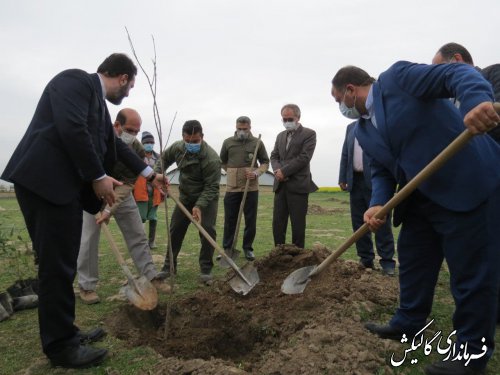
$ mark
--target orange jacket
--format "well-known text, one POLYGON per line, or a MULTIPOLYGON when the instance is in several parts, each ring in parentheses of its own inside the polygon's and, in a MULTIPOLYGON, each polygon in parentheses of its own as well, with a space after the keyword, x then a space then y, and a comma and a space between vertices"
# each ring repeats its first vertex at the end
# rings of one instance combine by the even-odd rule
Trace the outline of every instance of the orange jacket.
MULTIPOLYGON (((149 200, 147 188, 147 181, 145 177, 139 176, 136 181, 134 185, 134 199, 138 202, 146 202, 149 200)), ((158 189, 154 188, 153 193, 153 206, 157 206, 162 202, 162 197, 158 189)))

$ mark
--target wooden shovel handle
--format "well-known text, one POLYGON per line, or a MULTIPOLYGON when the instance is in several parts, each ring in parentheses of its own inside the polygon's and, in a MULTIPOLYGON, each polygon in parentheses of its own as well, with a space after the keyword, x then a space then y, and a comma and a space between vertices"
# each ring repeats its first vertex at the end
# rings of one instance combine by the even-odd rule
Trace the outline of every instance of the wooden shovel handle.
POLYGON ((199 222, 195 220, 191 214, 178 198, 173 195, 168 195, 197 228, 199 231, 216 250, 228 263, 241 278, 250 286, 252 286, 251 282, 247 279, 240 269, 236 264, 220 247, 210 235, 203 227, 199 222))
MULTIPOLYGON (((387 214, 405 199, 423 182, 438 170, 468 142, 474 136, 467 128, 425 167, 382 207, 381 209, 374 217, 380 219, 384 218, 387 214)), ((351 246, 355 243, 369 231, 369 226, 365 223, 333 253, 328 257, 316 268, 312 271, 309 277, 316 275, 338 258, 351 246)), ((496 112, 500 114, 500 103, 493 103, 496 112)))

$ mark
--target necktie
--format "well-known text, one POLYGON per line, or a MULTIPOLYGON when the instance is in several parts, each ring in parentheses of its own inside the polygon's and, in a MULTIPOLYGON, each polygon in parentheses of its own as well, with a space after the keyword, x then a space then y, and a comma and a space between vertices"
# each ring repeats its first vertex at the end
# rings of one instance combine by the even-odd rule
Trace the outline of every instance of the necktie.
POLYGON ((293 131, 288 131, 287 134, 287 139, 286 148, 288 151, 289 145, 290 143, 294 133, 293 131))

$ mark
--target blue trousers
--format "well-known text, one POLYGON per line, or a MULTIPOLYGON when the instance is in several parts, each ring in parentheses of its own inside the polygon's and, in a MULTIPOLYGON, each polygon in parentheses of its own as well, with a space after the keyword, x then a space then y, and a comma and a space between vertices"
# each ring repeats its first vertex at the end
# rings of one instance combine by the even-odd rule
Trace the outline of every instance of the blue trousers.
MULTIPOLYGON (((411 334, 417 332, 424 326, 432 308, 434 292, 443 259, 446 259, 450 273, 450 286, 456 307, 453 317, 453 326, 457 331, 457 344, 468 343, 468 353, 482 353, 483 337, 488 348, 487 354, 481 358, 471 362, 469 366, 481 368, 485 366, 493 351, 499 288, 500 246, 498 239, 498 224, 500 220, 500 188, 488 200, 470 212, 454 212, 435 204, 417 191, 411 196, 404 216, 398 243, 398 248, 400 267, 400 305, 389 324, 411 334)), ((443 332, 444 339, 449 335, 443 332)))

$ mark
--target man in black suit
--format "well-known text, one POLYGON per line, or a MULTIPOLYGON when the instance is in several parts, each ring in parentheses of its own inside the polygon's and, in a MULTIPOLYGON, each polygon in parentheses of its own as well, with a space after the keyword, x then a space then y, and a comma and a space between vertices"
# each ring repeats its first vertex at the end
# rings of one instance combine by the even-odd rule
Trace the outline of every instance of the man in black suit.
MULTIPOLYGON (((357 231, 364 223, 363 218, 364 213, 368 209, 372 193, 371 180, 371 169, 369 163, 369 157, 364 153, 355 136, 356 121, 348 125, 342 151, 339 175, 339 186, 344 191, 349 191, 350 195, 350 203, 351 219, 353 231, 357 231)), ((390 217, 379 230, 375 234, 375 241, 377 252, 380 257, 380 265, 382 268, 382 273, 389 276, 393 276, 395 271, 395 262, 393 258, 395 251, 393 234, 391 228, 391 222, 390 217)), ((360 258, 360 263, 363 267, 373 269, 375 257, 371 232, 367 233, 356 242, 357 253, 360 258)))
POLYGON ((111 54, 99 67, 97 73, 89 74, 81 70, 73 69, 61 72, 48 83, 41 97, 32 120, 24 136, 14 152, 1 178, 14 183, 17 198, 39 262, 39 326, 43 350, 53 365, 71 368, 80 368, 92 366, 102 362, 108 351, 83 345, 104 336, 101 328, 83 335, 74 324, 75 314, 75 298, 73 288, 82 224, 82 209, 96 214, 105 202, 112 205, 115 199, 113 186, 122 184, 107 175, 117 160, 124 162, 130 169, 152 181, 157 175, 119 139, 115 138, 105 99, 118 105, 134 85, 137 68, 125 54, 111 54))
POLYGON ((317 187, 312 180, 310 169, 310 162, 316 146, 316 134, 314 130, 302 126, 299 122, 301 114, 299 106, 293 104, 287 104, 281 108, 282 121, 286 130, 279 133, 276 140, 274 148, 270 156, 271 163, 275 177, 273 188, 275 193, 273 215, 273 234, 275 245, 285 243, 289 216, 292 228, 292 243, 300 248, 304 248, 305 240, 306 217, 308 208, 308 197, 309 193, 316 191, 317 187))

